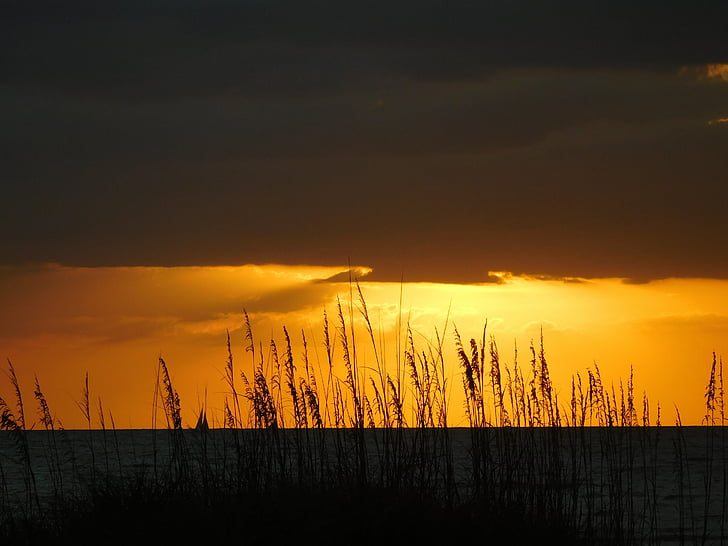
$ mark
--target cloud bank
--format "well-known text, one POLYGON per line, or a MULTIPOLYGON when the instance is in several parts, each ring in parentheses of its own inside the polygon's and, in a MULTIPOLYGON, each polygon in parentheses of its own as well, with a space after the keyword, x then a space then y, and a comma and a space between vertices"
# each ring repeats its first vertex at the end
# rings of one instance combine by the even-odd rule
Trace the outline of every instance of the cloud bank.
POLYGON ((726 201, 728 86, 726 79, 728 6, 723 2, 559 2, 369 2, 361 7, 332 2, 228 1, 134 2, 4 2, 0 31, 3 70, 0 74, 0 173, 10 206, 0 218, 1 261, 7 264, 50 262, 86 266, 344 263, 348 259, 373 266, 375 279, 470 282, 487 281, 488 271, 501 270, 552 276, 658 278, 672 276, 726 277, 728 257, 718 251, 728 229, 720 204, 726 201))

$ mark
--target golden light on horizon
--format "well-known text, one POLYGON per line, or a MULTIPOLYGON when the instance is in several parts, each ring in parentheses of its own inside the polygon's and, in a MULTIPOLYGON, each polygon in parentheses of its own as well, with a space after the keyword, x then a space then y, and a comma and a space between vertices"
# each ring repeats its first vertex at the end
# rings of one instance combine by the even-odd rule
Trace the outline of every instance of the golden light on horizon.
POLYGON ((706 66, 706 77, 713 79, 721 79, 728 82, 728 64, 724 63, 718 63, 716 64, 710 64, 706 66))
MULTIPOLYGON (((23 387, 29 392, 36 374, 54 412, 68 428, 85 426, 77 405, 85 372, 89 374, 92 398, 102 398, 104 407, 112 411, 118 427, 149 427, 157 360, 160 355, 167 361, 182 401, 185 424, 192 424, 206 394, 213 421, 220 425, 226 388, 222 375, 227 357, 226 332, 231 334, 236 370, 249 372, 252 365, 243 334, 243 308, 248 311, 259 347, 268 352, 271 338, 282 348, 282 328, 287 327, 298 363, 302 356, 301 336, 305 334, 312 366, 320 366, 324 359, 322 328, 324 310, 335 332, 339 300, 347 321, 354 317, 359 365, 368 370, 375 368, 374 349, 363 326, 356 287, 349 284, 347 267, 254 265, 234 267, 124 268, 75 268, 48 266, 29 271, 3 269, 0 351, 14 363, 23 387)), ((573 374, 598 364, 606 380, 619 384, 634 366, 637 391, 646 390, 654 405, 661 402, 664 422, 670 425, 672 404, 678 404, 685 423, 699 424, 703 411, 703 395, 713 351, 728 355, 728 280, 670 279, 634 285, 619 279, 552 279, 491 272, 485 284, 394 283, 359 281, 374 331, 377 354, 393 369, 403 349, 408 325, 419 348, 424 349, 438 337, 444 340, 444 353, 452 399, 451 425, 464 424, 460 409, 460 372, 454 348, 454 326, 465 340, 480 340, 487 319, 487 337, 494 336, 503 362, 510 365, 517 346, 520 364, 527 365, 529 348, 543 334, 554 385, 566 396, 573 374)), ((0 388, 3 398, 9 392, 6 384, 0 388)), ((371 270, 362 266, 356 276, 371 270)))
POLYGON ((699 79, 720 80, 728 82, 728 63, 714 63, 710 64, 682 66, 677 73, 682 76, 695 77, 699 79))

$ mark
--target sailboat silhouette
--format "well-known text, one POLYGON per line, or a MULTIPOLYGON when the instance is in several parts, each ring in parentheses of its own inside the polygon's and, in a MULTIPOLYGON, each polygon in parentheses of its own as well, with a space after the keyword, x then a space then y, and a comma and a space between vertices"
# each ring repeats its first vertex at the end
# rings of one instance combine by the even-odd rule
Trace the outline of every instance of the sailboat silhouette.
POLYGON ((206 410, 204 406, 200 411, 197 422, 195 426, 195 430, 209 430, 209 426, 206 415, 206 410))

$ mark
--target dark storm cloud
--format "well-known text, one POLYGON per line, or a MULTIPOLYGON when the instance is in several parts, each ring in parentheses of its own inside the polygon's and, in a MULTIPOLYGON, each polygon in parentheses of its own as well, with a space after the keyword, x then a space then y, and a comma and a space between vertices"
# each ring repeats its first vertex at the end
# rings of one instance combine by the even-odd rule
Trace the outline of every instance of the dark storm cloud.
POLYGON ((415 2, 372 1, 364 3, 277 1, 149 2, 4 2, 2 20, 3 82, 55 88, 87 96, 118 96, 143 99, 228 93, 269 96, 273 94, 295 95, 337 90, 342 85, 366 82, 382 74, 440 80, 484 77, 504 68, 543 66, 568 67, 644 67, 670 69, 683 65, 725 61, 728 8, 723 2, 488 2, 419 1, 415 2))
POLYGON ((728 258, 716 251, 728 232, 720 206, 728 197, 728 124, 708 122, 728 116, 728 82, 706 78, 702 65, 728 62, 728 3, 533 2, 369 2, 354 6, 343 2, 140 2, 3 2, 0 6, 0 168, 5 206, 0 219, 0 246, 4 263, 53 261, 87 265, 166 265, 265 262, 340 264, 347 259, 374 267, 373 279, 484 281, 490 269, 569 277, 613 275, 642 279, 673 275, 727 275, 728 258))
POLYGON ((475 152, 495 148, 532 144, 551 132, 580 123, 606 120, 629 123, 647 123, 687 114, 706 121, 726 106, 726 86, 680 78, 592 71, 575 73, 517 73, 486 83, 420 84, 416 86, 390 82, 383 90, 373 86, 351 90, 334 97, 321 96, 291 101, 264 99, 188 99, 157 103, 83 101, 32 96, 19 98, 0 90, 0 96, 15 107, 5 115, 6 124, 15 129, 0 137, 10 160, 22 158, 25 169, 39 153, 55 161, 149 160, 179 157, 206 159, 272 157, 306 157, 340 155, 386 155, 475 152))

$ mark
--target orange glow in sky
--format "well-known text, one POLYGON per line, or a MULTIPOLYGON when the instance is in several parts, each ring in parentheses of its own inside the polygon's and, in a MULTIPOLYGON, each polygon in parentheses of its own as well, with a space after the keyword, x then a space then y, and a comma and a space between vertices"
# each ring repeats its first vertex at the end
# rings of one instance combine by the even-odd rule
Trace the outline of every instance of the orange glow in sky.
MULTIPOLYGON (((151 426, 157 357, 164 357, 181 398, 185 425, 192 425, 206 395, 211 421, 221 425, 225 387, 226 330, 230 330, 237 369, 249 370, 251 365, 242 334, 243 308, 248 310, 257 339, 267 348, 271 336, 281 345, 283 325, 291 333, 296 359, 301 355, 301 331, 305 331, 312 363, 322 359, 322 319, 324 309, 334 323, 337 296, 348 310, 350 291, 346 267, 254 265, 236 267, 122 268, 77 268, 54 266, 0 269, 0 354, 13 362, 25 394, 27 421, 36 419, 32 380, 36 374, 53 412, 67 428, 84 427, 84 419, 78 408, 84 377, 88 373, 92 403, 112 412, 118 428, 143 428, 151 426)), ((520 365, 527 365, 529 344, 543 331, 547 357, 556 389, 569 396, 571 375, 597 363, 606 382, 627 378, 633 365, 638 395, 646 390, 654 409, 659 400, 664 424, 674 424, 674 405, 679 406, 685 424, 700 424, 712 352, 728 355, 728 280, 670 279, 634 285, 618 279, 543 279, 496 274, 501 283, 474 285, 415 283, 374 283, 361 276, 361 286, 378 340, 390 364, 396 361, 398 324, 410 323, 416 342, 422 349, 435 340, 435 330, 444 334, 444 351, 452 396, 451 426, 465 425, 458 401, 461 388, 452 327, 456 326, 464 339, 481 338, 484 321, 488 321, 488 335, 495 336, 503 363, 512 363, 514 344, 518 347, 520 365)), ((359 363, 365 368, 373 366, 373 351, 360 330, 356 332, 359 363)), ((9 382, 0 382, 0 396, 13 401, 9 382)), ((365 276, 366 267, 356 271, 365 276)))
POLYGON ((728 81, 728 64, 722 63, 724 64, 711 64, 707 65, 706 69, 706 73, 709 78, 718 78, 723 80, 728 81))

